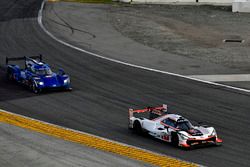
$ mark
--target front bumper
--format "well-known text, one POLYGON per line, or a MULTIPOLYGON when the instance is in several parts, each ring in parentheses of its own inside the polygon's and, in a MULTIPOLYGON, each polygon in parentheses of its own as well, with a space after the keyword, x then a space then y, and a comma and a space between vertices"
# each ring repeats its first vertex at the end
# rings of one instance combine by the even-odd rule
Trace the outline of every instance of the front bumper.
POLYGON ((204 139, 188 139, 184 141, 181 141, 179 145, 182 147, 187 148, 193 147, 196 146, 209 145, 213 144, 211 145, 220 145, 222 144, 222 140, 215 136, 212 137, 211 137, 204 139))
POLYGON ((44 84, 43 81, 41 85, 40 83, 42 82, 38 83, 40 82, 37 82, 37 87, 40 89, 59 89, 57 88, 61 89, 59 88, 63 89, 64 88, 65 89, 70 88, 70 84, 69 83, 67 84, 61 84, 57 83, 53 84, 44 84))
POLYGON ((73 89, 69 86, 71 85, 49 85, 43 86, 45 85, 41 86, 38 86, 38 90, 39 89, 43 91, 52 91, 67 90, 71 90, 73 89))

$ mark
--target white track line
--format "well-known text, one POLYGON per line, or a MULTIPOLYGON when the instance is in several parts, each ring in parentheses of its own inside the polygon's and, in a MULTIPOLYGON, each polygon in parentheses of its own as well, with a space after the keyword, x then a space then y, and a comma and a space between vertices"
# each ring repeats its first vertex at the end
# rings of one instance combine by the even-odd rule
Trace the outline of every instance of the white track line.
POLYGON ((229 74, 223 75, 219 74, 221 75, 189 75, 189 77, 196 78, 204 80, 206 80, 214 82, 243 82, 250 81, 250 74, 229 74))
POLYGON ((99 58, 107 60, 113 62, 125 65, 132 67, 155 72, 170 75, 178 77, 187 79, 204 83, 212 85, 226 88, 244 92, 250 93, 250 90, 236 87, 231 86, 213 82, 200 79, 182 75, 165 71, 163 71, 155 69, 142 66, 138 65, 132 64, 114 59, 105 57, 100 55, 80 48, 72 45, 61 40, 56 37, 47 30, 44 26, 42 22, 42 14, 44 7, 45 1, 47 0, 44 0, 41 6, 38 16, 38 23, 45 33, 58 42, 64 45, 79 51, 99 58))

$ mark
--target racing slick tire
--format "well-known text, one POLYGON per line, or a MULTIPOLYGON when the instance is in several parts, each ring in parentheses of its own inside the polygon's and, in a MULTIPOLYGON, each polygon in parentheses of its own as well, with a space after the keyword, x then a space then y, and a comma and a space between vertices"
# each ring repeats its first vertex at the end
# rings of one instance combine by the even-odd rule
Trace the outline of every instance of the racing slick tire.
POLYGON ((139 121, 135 121, 133 127, 134 132, 140 135, 144 134, 143 133, 141 125, 139 121))
POLYGON ((171 136, 171 144, 176 147, 180 146, 179 145, 179 138, 177 133, 172 133, 171 136))
POLYGON ((8 70, 6 76, 7 80, 9 81, 13 81, 14 79, 12 78, 14 78, 12 73, 8 70))
POLYGON ((31 86, 31 91, 36 94, 39 94, 41 91, 41 89, 37 88, 37 87, 34 81, 32 82, 30 83, 32 83, 31 86))

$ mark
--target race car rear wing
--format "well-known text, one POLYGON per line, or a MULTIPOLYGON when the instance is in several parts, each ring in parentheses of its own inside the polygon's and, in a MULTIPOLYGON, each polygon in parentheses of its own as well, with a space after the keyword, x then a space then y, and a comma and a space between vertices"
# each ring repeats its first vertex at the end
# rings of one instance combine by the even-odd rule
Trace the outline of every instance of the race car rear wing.
POLYGON ((35 56, 25 57, 27 56, 19 57, 10 57, 12 58, 6 57, 6 65, 8 65, 9 61, 18 61, 23 60, 27 61, 25 60, 39 59, 40 63, 42 60, 42 55, 40 54, 39 56, 35 56))
POLYGON ((129 114, 129 118, 133 117, 134 115, 134 113, 139 113, 150 112, 159 116, 160 116, 165 113, 167 112, 167 108, 168 108, 166 104, 161 105, 163 106, 155 107, 146 107, 148 108, 133 110, 135 109, 129 109, 129 113, 127 114, 129 114))

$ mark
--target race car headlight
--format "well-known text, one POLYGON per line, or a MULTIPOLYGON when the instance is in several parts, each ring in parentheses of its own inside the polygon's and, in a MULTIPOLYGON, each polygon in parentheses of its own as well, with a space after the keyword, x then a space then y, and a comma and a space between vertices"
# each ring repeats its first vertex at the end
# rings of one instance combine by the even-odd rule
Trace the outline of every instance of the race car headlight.
POLYGON ((70 79, 68 78, 64 80, 64 84, 69 84, 70 83, 70 79))
POLYGON ((44 84, 44 82, 36 82, 40 85, 43 86, 44 84))
POLYGON ((184 140, 187 140, 189 137, 185 135, 180 133, 180 135, 179 133, 180 137, 184 140))

